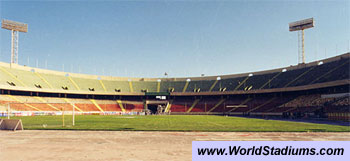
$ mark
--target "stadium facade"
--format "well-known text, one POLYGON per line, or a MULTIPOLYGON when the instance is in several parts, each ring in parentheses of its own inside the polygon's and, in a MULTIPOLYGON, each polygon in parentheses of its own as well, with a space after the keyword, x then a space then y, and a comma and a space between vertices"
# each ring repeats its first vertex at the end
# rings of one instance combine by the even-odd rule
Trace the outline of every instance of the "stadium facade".
POLYGON ((313 62, 289 67, 257 72, 228 75, 181 78, 129 78, 91 75, 71 73, 35 68, 0 62, 0 111, 6 114, 7 106, 11 105, 11 110, 21 115, 25 113, 53 113, 62 111, 62 105, 66 111, 74 109, 80 114, 107 114, 140 113, 144 112, 170 114, 195 114, 236 115, 244 116, 305 117, 327 118, 334 120, 350 120, 349 102, 350 68, 350 52, 338 56, 313 62))

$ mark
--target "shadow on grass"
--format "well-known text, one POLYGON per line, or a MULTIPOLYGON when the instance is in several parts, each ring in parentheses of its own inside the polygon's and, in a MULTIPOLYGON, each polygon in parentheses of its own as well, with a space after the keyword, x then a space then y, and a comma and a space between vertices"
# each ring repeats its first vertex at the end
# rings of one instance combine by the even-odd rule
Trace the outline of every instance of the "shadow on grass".
MULTIPOLYGON (((249 117, 237 116, 233 116, 236 117, 247 118, 251 118, 267 120, 271 120, 286 121, 295 122, 312 123, 320 124, 333 125, 346 126, 350 126, 350 120, 349 122, 341 121, 336 121, 324 119, 311 118, 309 119, 294 119, 278 118, 270 118, 254 117, 249 117)), ((312 130, 311 128, 310 130, 312 130)))

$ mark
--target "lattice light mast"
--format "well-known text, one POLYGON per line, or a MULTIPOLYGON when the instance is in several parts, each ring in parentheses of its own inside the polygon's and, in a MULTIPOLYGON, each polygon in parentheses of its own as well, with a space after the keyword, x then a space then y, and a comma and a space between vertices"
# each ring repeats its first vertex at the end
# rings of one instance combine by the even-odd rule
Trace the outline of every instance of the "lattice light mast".
POLYGON ((310 19, 306 19, 290 23, 289 24, 289 30, 290 32, 294 31, 298 31, 298 63, 305 63, 305 56, 304 39, 304 29, 313 28, 314 26, 314 22, 313 18, 308 18, 310 19))
POLYGON ((23 23, 14 21, 8 20, 3 19, 2 22, 2 28, 9 30, 11 30, 12 35, 11 46, 11 63, 18 64, 18 46, 19 36, 19 32, 25 32, 25 34, 28 30, 28 25, 23 23))

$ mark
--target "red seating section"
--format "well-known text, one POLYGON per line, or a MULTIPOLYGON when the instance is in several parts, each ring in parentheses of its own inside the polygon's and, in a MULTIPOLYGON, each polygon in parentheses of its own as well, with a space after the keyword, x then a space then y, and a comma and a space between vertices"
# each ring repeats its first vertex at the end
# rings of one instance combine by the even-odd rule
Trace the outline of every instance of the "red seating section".
POLYGON ((99 104, 99 105, 103 111, 122 111, 118 104, 99 104))
POLYGON ((136 112, 140 112, 144 109, 144 105, 142 104, 123 104, 124 109, 128 112, 132 111, 136 112))

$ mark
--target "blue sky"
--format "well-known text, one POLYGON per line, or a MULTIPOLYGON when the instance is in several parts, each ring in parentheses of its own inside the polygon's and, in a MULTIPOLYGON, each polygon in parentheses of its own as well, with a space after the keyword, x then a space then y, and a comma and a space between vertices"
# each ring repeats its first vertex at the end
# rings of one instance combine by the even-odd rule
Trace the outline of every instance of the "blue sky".
MULTIPOLYGON (((90 74, 135 77, 163 77, 166 71, 170 77, 186 77, 190 76, 231 74, 264 70, 298 64, 298 57, 297 32, 288 32, 288 23, 297 20, 314 17, 316 28, 305 30, 306 62, 317 60, 345 53, 349 50, 350 28, 350 1, 204 1, 106 1, 102 2, 92 1, 87 2, 79 1, 20 1, 0 1, 0 18, 29 23, 29 33, 20 33, 19 50, 19 64, 62 71, 70 72, 90 74)), ((10 62, 11 33, 7 30, 0 29, 0 62, 10 62)))

